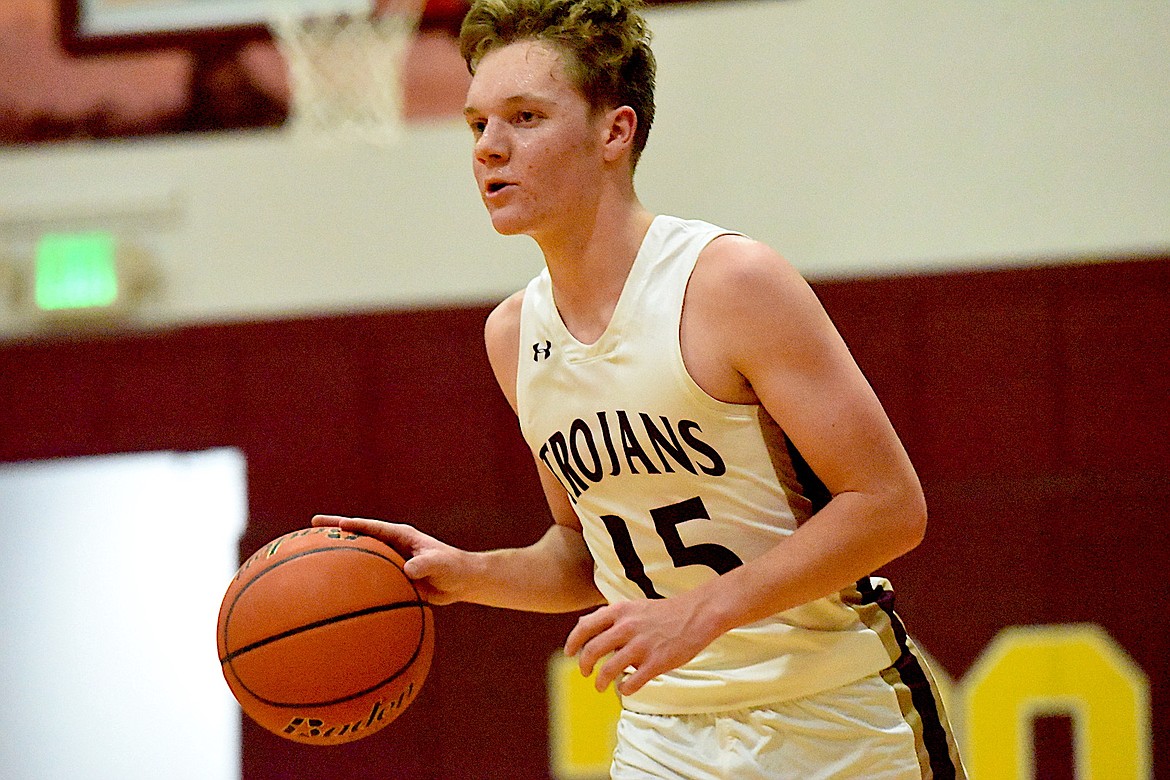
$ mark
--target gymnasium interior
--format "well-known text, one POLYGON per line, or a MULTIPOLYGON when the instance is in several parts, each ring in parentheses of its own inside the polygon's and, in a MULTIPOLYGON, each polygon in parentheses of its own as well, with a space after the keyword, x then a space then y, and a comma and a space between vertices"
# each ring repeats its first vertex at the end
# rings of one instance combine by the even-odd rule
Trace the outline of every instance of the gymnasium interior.
MULTIPOLYGON (((607 777, 618 699, 594 692, 560 651, 578 616, 529 614, 464 604, 435 607, 435 659, 418 697, 386 729, 344 746, 307 746, 265 731, 240 712, 222 677, 214 637, 219 602, 238 564, 259 548, 322 513, 397 520, 471 550, 532 544, 551 521, 529 452, 488 364, 482 341, 486 314, 543 268, 535 242, 494 233, 471 176, 472 139, 461 112, 469 77, 455 42, 464 0, 429 0, 402 46, 396 127, 378 142, 303 127, 288 62, 256 11, 188 20, 199 0, 4 0, 0 5, 0 526, 7 540, 0 555, 0 775, 11 780, 590 780, 607 777), (84 261, 50 273, 49 262, 73 251, 84 261), (85 296, 103 283, 114 291, 106 301, 85 296)), ((929 2, 925 0, 659 0, 646 9, 658 65, 656 119, 634 183, 649 210, 713 222, 772 245, 808 278, 895 425, 923 483, 931 519, 924 543, 885 568, 911 636, 931 658, 973 780, 1147 780, 1170 776, 1170 634, 1166 578, 1170 565, 1170 236, 1170 4, 1148 0, 929 2)))

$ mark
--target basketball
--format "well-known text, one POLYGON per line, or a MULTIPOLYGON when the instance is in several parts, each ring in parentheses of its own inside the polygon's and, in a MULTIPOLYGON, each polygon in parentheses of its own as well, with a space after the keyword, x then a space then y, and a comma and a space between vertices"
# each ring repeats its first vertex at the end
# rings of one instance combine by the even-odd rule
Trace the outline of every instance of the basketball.
POLYGON ((344 532, 336 528, 320 527, 291 532, 268 543, 244 562, 229 585, 220 608, 217 631, 218 654, 225 680, 246 714, 265 729, 296 742, 321 745, 346 743, 371 735, 394 720, 416 698, 427 676, 434 649, 433 614, 402 570, 403 558, 390 547, 371 537, 344 532))

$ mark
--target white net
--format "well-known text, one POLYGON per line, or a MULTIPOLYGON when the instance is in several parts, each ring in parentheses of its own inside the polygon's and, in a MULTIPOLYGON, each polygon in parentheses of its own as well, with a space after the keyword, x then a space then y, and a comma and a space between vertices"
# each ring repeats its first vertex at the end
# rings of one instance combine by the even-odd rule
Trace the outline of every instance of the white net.
POLYGON ((291 8, 273 15, 271 26, 277 44, 288 64, 291 82, 290 128, 295 135, 327 144, 337 141, 357 140, 377 145, 392 145, 402 133, 402 66, 419 20, 421 3, 405 0, 369 12, 316 14, 297 13, 291 8))

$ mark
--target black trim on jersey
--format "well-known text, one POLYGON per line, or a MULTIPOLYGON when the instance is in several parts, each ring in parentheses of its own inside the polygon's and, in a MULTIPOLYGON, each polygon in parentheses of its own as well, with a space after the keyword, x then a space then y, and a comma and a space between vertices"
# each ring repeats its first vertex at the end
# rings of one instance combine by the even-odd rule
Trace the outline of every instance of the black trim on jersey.
POLYGON ((788 454, 793 466, 796 478, 801 488, 801 493, 812 503, 811 514, 818 512, 826 506, 832 498, 832 494, 824 483, 816 474, 785 432, 784 439, 788 454))
POLYGON ((918 659, 908 650, 906 629, 894 610, 894 593, 880 585, 875 588, 870 578, 866 577, 857 582, 857 589, 861 595, 863 604, 877 604, 889 618, 900 653, 894 667, 911 693, 912 702, 922 721, 923 741, 928 753, 934 780, 954 780, 957 776, 956 768, 951 758, 947 734, 940 717, 928 676, 918 659))

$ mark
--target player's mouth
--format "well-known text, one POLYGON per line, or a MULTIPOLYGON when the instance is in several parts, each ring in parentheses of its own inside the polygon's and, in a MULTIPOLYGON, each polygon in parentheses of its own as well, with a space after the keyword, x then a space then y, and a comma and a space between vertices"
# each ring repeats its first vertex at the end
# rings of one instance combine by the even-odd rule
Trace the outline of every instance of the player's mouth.
POLYGON ((515 186, 514 183, 500 180, 490 180, 484 183, 484 192, 486 196, 494 196, 506 190, 510 187, 515 186))

